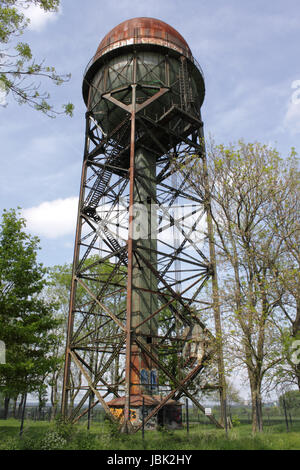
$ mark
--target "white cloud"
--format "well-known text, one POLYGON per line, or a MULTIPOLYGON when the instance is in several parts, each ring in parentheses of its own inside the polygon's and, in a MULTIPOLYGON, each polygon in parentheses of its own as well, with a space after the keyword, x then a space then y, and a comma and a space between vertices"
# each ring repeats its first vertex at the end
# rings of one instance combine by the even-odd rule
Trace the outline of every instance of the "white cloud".
MULTIPOLYGON (((45 237, 49 239, 56 239, 66 236, 75 234, 77 213, 78 199, 76 196, 63 199, 58 199, 51 201, 46 201, 37 206, 21 210, 22 214, 26 221, 27 230, 32 234, 45 237)), ((158 226, 153 232, 153 235, 157 237, 159 241, 175 239, 179 242, 183 241, 181 230, 174 228, 169 217, 171 215, 195 244, 202 244, 206 227, 206 220, 203 214, 202 207, 192 206, 174 206, 171 210, 168 207, 163 210, 157 208, 157 212, 163 215, 163 219, 159 227, 161 232, 157 233, 158 226)), ((106 227, 116 239, 126 241, 128 236, 128 212, 123 206, 119 207, 117 211, 111 211, 111 207, 104 205, 98 207, 97 211, 101 218, 106 220, 106 227), (116 229, 116 222, 120 223, 120 229, 116 229)), ((143 222, 143 214, 139 214, 139 208, 136 208, 136 228, 137 232, 136 236, 144 238, 146 236, 141 229, 143 222)), ((99 223, 99 236, 102 237, 102 225, 99 223)), ((65 241, 65 247, 69 248, 72 246, 69 241, 65 241)), ((156 219, 156 209, 153 214, 156 219)))
POLYGON ((291 85, 291 89, 295 90, 291 94, 288 104, 286 113, 283 120, 284 128, 288 130, 292 135, 300 133, 300 80, 295 80, 291 85))
POLYGON ((289 130, 292 135, 300 133, 300 104, 295 104, 291 102, 290 102, 288 106, 288 108, 284 118, 284 127, 288 130, 289 130))
POLYGON ((24 9, 25 8, 20 8, 22 12, 30 21, 28 28, 30 30, 39 32, 45 28, 48 23, 55 21, 62 12, 61 8, 56 12, 46 12, 38 6, 34 5, 30 5, 28 8, 24 9))
POLYGON ((70 197, 65 199, 59 199, 44 202, 37 206, 25 209, 22 212, 23 216, 27 222, 27 228, 30 233, 52 239, 55 239, 67 235, 75 234, 77 212, 78 198, 76 197, 70 197))

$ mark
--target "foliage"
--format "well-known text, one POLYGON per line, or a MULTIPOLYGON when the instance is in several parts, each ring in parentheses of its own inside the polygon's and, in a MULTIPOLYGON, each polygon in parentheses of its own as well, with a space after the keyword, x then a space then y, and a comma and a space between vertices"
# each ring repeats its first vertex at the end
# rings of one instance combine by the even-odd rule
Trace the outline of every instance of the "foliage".
POLYGON ((231 422, 233 427, 236 427, 240 425, 241 424, 239 419, 238 417, 234 415, 233 417, 232 415, 231 422))
POLYGON ((191 157, 186 166, 180 169, 184 175, 191 171, 190 182, 198 196, 206 194, 210 202, 207 207, 213 219, 215 232, 213 241, 216 251, 220 276, 220 299, 223 317, 223 324, 226 328, 225 346, 230 367, 246 368, 248 374, 253 406, 253 427, 262 430, 262 422, 260 417, 262 385, 267 376, 271 380, 272 372, 285 361, 282 334, 284 323, 283 310, 289 318, 295 331, 300 329, 299 307, 299 278, 296 274, 299 270, 299 218, 299 162, 293 149, 284 161, 275 149, 258 143, 245 143, 241 141, 236 144, 228 146, 216 145, 212 142, 207 144, 207 156, 205 164, 197 157, 191 157), (294 306, 290 300, 293 294, 294 306))
POLYGON ((57 359, 51 355, 51 350, 56 338, 52 333, 52 329, 58 325, 58 321, 53 317, 56 305, 51 302, 46 302, 39 296, 46 283, 45 278, 45 268, 37 262, 37 251, 39 247, 39 240, 25 233, 25 221, 16 210, 4 211, 0 231, 0 307, 1 311, 0 322, 1 339, 6 343, 6 364, 0 365, 0 383, 2 391, 9 397, 16 397, 20 394, 38 390, 42 387, 45 374, 55 366, 57 359))
POLYGON ((63 449, 66 445, 67 441, 58 433, 54 431, 48 431, 44 437, 41 441, 40 448, 42 450, 56 450, 63 449))
POLYGON ((60 0, 2 0, 0 6, 0 83, 2 86, 2 91, 12 95, 15 100, 20 104, 27 104, 51 117, 64 113, 72 117, 74 107, 72 103, 63 104, 63 111, 59 112, 50 103, 50 94, 47 92, 39 92, 40 85, 36 79, 48 79, 54 84, 58 86, 70 80, 71 74, 62 75, 57 73, 55 67, 44 65, 44 61, 38 61, 34 58, 30 45, 25 42, 16 42, 16 39, 23 34, 30 21, 26 16, 26 9, 33 5, 42 9, 46 12, 55 12, 59 9, 60 0))
POLYGON ((296 390, 289 390, 282 394, 279 398, 279 404, 282 410, 284 410, 284 406, 285 406, 288 412, 293 414, 295 416, 300 414, 300 392, 296 390))
POLYGON ((75 430, 74 426, 72 424, 65 422, 65 421, 61 415, 58 415, 55 421, 54 429, 56 433, 66 440, 70 440, 74 434, 75 430))

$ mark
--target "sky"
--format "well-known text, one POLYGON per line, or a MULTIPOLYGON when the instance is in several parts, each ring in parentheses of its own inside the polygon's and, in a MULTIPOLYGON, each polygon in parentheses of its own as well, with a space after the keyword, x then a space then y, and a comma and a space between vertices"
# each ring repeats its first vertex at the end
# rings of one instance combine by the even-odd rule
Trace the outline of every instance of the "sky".
POLYGON ((27 10, 31 23, 21 39, 31 45, 33 54, 37 61, 45 60, 45 65, 54 65, 59 73, 72 73, 71 81, 59 87, 53 87, 49 81, 42 81, 41 90, 49 90, 56 108, 60 110, 63 103, 72 102, 75 106, 74 117, 61 116, 51 119, 28 107, 18 105, 8 96, 5 103, 0 99, 0 139, 1 143, 0 210, 21 207, 30 233, 39 236, 41 241, 39 260, 48 266, 72 261, 80 177, 83 154, 85 122, 85 108, 81 91, 84 70, 105 34, 124 20, 140 16, 155 17, 171 25, 185 38, 205 75, 206 95, 202 110, 206 136, 212 136, 217 143, 230 144, 242 139, 248 142, 258 141, 276 147, 283 156, 287 156, 292 146, 300 152, 300 70, 299 55, 300 33, 300 0, 254 0, 250 1, 232 0, 109 0, 62 0, 59 13, 46 14, 36 7, 27 10))

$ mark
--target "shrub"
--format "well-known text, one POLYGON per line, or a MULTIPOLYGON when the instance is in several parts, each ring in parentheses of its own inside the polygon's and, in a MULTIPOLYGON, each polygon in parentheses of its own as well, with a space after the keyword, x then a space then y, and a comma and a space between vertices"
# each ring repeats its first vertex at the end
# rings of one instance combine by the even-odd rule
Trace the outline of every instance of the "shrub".
POLYGON ((18 450, 18 443, 16 438, 12 437, 9 436, 4 439, 1 439, 0 442, 0 450, 18 450))
POLYGON ((68 441, 57 432, 55 431, 48 431, 42 439, 41 439, 39 448, 41 449, 39 450, 59 450, 64 449, 68 441))
POLYGON ((239 418, 237 416, 233 416, 231 420, 233 428, 234 427, 236 427, 240 425, 241 424, 239 418))

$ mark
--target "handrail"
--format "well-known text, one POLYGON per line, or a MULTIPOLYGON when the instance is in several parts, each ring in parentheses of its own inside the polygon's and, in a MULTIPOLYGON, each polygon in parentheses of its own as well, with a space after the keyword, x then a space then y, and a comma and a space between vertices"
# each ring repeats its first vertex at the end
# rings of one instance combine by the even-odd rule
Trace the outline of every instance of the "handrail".
MULTIPOLYGON (((128 40, 132 39, 135 41, 133 44, 143 44, 140 42, 136 42, 137 39, 155 39, 157 42, 158 38, 162 43, 161 44, 157 43, 156 44, 164 47, 168 47, 173 49, 167 45, 174 45, 184 51, 185 49, 187 56, 191 61, 197 68, 204 79, 204 74, 202 68, 198 62, 193 56, 189 50, 187 50, 181 42, 160 37, 151 35, 147 35, 143 34, 143 36, 138 36, 136 35, 129 38, 123 39, 119 39, 110 43, 105 45, 104 47, 97 51, 95 55, 91 58, 86 67, 84 71, 84 77, 86 76, 87 72, 91 66, 97 59, 103 55, 105 50, 112 50, 114 49, 113 45, 120 44, 123 40, 124 44, 119 47, 123 47, 132 44, 127 43, 124 43, 128 40)), ((153 42, 154 46, 155 44, 154 40, 153 42)))

